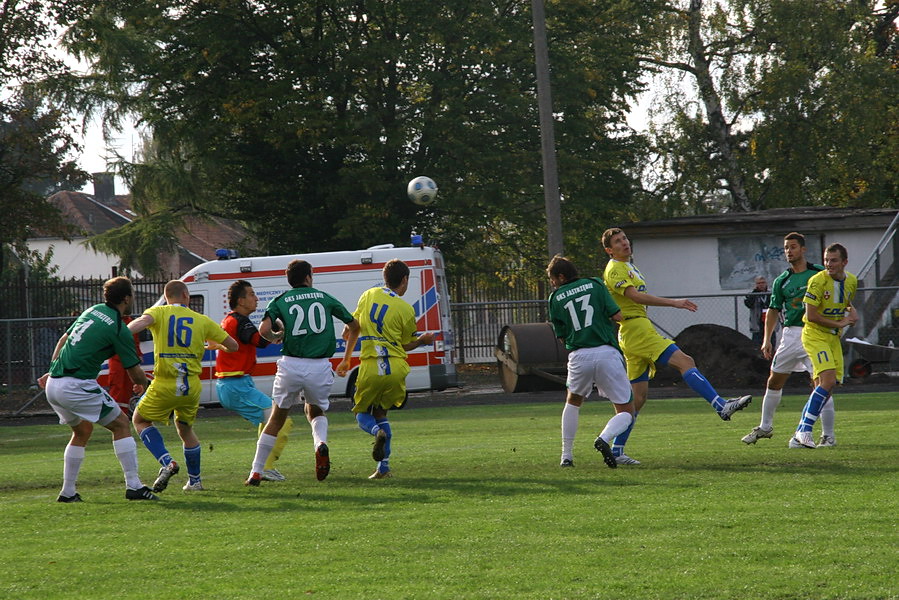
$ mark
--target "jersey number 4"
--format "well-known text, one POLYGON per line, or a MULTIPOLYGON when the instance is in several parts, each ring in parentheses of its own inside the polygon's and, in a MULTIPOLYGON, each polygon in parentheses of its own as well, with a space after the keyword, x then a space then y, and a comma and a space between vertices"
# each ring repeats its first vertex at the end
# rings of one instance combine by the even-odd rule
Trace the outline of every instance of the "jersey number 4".
POLYGON ((567 302, 564 306, 568 311, 575 331, 579 331, 584 328, 592 326, 594 309, 590 304, 590 295, 584 295, 567 302), (580 312, 575 305, 575 303, 579 304, 580 312))
POLYGON ((379 334, 383 333, 383 329, 386 313, 389 307, 388 305, 380 305, 377 303, 373 303, 369 315, 371 322, 375 324, 379 334))

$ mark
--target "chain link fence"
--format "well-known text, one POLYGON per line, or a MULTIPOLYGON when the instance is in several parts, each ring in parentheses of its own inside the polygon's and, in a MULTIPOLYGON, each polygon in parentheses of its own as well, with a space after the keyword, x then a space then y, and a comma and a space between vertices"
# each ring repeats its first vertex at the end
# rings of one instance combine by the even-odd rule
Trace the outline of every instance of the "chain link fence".
MULTIPOLYGON (((451 303, 459 361, 465 363, 482 363, 496 360, 493 353, 501 327, 506 325, 547 321, 547 304, 545 300, 516 301, 451 303)), ((658 330, 664 335, 673 339, 685 329, 694 325, 713 324, 729 327, 751 339, 749 310, 744 304, 745 292, 735 294, 717 294, 688 296, 699 306, 697 312, 661 307, 648 307, 648 315, 658 330)), ((863 315, 870 299, 890 297, 890 309, 882 312, 876 323, 865 328, 866 334, 858 327, 847 330, 845 338, 866 338, 871 344, 887 346, 892 342, 899 346, 899 287, 882 287, 859 290, 855 306, 863 315)))
MULTIPOLYGON (((0 412, 17 412, 39 393, 35 380, 47 370, 55 346, 60 336, 74 320, 74 316, 0 319, 0 353, 3 359, 0 375, 0 412)), ((514 300, 487 300, 451 303, 451 312, 455 330, 456 354, 460 363, 487 363, 495 361, 494 351, 501 328, 506 325, 547 321, 547 300, 518 299, 514 300)), ((658 329, 672 339, 689 326, 700 324, 715 324, 730 327, 749 337, 749 310, 742 304, 745 293, 690 296, 698 306, 697 312, 657 307, 649 307, 649 316, 658 329)), ((878 297, 891 296, 890 309, 883 312, 876 327, 868 336, 870 343, 887 346, 890 340, 899 345, 899 306, 896 299, 899 294, 899 287, 860 289, 856 306, 862 311, 866 299, 873 297, 875 290, 878 297)), ((136 300, 135 315, 156 302, 162 287, 162 282, 146 283, 136 300)), ((81 302, 89 305, 100 301, 90 294, 82 294, 81 302)), ((850 329, 845 337, 861 337, 860 333, 850 329)), ((494 293, 501 293, 504 286, 499 285, 494 293)), ((866 349, 859 345, 858 350, 862 352, 866 349)), ((537 294, 543 290, 531 290, 537 294)))

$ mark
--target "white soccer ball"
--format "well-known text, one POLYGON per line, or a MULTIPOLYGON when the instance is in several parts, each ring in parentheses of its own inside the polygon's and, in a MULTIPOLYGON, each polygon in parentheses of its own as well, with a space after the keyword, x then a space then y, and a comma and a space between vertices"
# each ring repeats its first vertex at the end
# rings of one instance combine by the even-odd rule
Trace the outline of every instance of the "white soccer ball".
POLYGON ((424 176, 420 176, 411 180, 407 186, 407 193, 410 200, 417 205, 426 206, 432 204, 436 200, 438 189, 436 184, 431 178, 424 176))

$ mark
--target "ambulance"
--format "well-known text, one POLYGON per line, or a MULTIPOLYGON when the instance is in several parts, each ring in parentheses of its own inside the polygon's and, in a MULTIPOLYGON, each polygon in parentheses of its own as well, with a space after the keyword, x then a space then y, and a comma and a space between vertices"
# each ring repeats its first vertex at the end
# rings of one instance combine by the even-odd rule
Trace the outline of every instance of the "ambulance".
MULTIPOLYGON (((411 369, 406 381, 408 392, 417 392, 458 387, 455 359, 454 340, 443 257, 439 250, 424 245, 400 248, 385 244, 361 250, 243 258, 231 258, 233 252, 220 252, 222 259, 198 265, 182 276, 190 291, 190 308, 208 316, 218 323, 230 312, 227 295, 230 283, 242 279, 250 282, 259 299, 258 309, 249 317, 259 327, 268 303, 289 288, 285 273, 288 263, 296 258, 308 261, 313 266, 313 287, 333 295, 352 313, 362 292, 372 287, 383 285, 382 268, 390 259, 400 259, 410 267, 409 288, 402 298, 414 307, 418 333, 436 333, 434 344, 409 351, 408 360, 411 369)), ((281 344, 270 344, 267 348, 257 349, 257 364, 252 374, 257 388, 270 397, 281 348, 281 344)), ((215 351, 206 351, 203 360, 201 405, 218 403, 215 384, 215 351)), ((359 365, 357 343, 350 373, 344 378, 336 377, 330 395, 352 397, 359 365)), ((337 342, 331 363, 334 370, 343 357, 346 343, 341 338, 344 323, 333 318, 337 342)), ((152 340, 141 341, 144 370, 152 370, 153 362, 152 340)))

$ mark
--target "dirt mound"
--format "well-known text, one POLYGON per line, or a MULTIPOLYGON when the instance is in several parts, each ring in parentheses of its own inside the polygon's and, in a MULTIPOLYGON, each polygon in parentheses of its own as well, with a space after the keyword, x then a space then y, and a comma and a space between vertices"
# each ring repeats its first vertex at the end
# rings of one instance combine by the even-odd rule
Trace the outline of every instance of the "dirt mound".
MULTIPOLYGON (((692 326, 684 330, 674 339, 681 350, 693 358, 699 370, 714 386, 722 388, 764 388, 769 370, 769 362, 762 357, 757 345, 750 339, 734 329, 713 324, 702 324, 692 326)), ((652 383, 656 385, 668 385, 683 384, 680 375, 673 367, 662 367, 652 383)))

